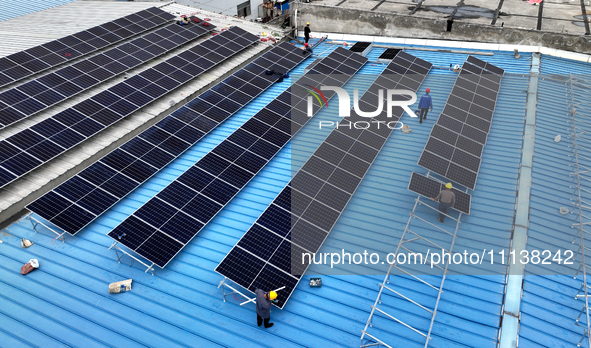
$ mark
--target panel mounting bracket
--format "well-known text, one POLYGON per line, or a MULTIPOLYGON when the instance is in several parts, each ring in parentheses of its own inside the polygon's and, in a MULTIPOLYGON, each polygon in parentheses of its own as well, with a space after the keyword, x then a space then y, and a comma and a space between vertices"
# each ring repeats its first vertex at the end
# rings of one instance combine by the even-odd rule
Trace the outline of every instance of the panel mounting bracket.
POLYGON ((117 245, 119 242, 115 241, 108 249, 109 250, 113 249, 115 252, 117 257, 117 261, 121 264, 121 259, 126 255, 135 260, 146 267, 145 273, 149 272, 150 271, 153 277, 154 273, 154 262, 149 265, 141 260, 135 257, 117 245), (122 252, 121 256, 118 251, 122 252))

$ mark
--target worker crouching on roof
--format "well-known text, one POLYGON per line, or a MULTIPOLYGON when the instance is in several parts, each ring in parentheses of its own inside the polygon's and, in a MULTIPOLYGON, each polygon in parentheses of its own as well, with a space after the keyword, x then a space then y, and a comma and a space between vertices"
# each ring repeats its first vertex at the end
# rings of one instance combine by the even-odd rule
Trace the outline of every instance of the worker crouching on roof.
POLYGON ((431 198, 432 202, 433 201, 439 200, 439 209, 440 213, 438 219, 442 224, 444 222, 445 214, 447 214, 447 209, 450 207, 454 208, 455 202, 455 195, 452 190, 452 183, 447 183, 444 190, 441 190, 439 194, 435 198, 431 198))
POLYGON ((311 46, 307 42, 306 44, 305 42, 304 47, 305 45, 304 52, 308 52, 309 54, 313 54, 313 50, 311 46))
POLYGON ((275 300, 277 298, 277 294, 274 290, 267 293, 260 289, 255 289, 256 299, 256 305, 257 321, 257 325, 260 326, 264 321, 264 327, 269 328, 273 326, 273 323, 269 323, 270 319, 270 312, 272 305, 272 300, 275 300))

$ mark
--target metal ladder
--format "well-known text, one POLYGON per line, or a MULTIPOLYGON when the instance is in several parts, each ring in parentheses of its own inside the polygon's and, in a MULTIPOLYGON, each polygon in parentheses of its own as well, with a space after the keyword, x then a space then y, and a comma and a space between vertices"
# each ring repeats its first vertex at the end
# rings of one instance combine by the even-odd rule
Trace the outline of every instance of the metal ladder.
MULTIPOLYGON (((391 319, 401 324, 425 338, 425 343, 424 347, 427 348, 431 339, 432 331, 443 289, 444 284, 448 271, 449 262, 445 262, 445 268, 438 265, 430 265, 441 271, 441 280, 439 288, 405 270, 401 266, 396 264, 397 258, 401 248, 408 253, 413 253, 409 246, 412 242, 422 241, 441 250, 445 250, 451 257, 462 215, 461 212, 457 218, 446 215, 449 218, 457 222, 453 233, 440 226, 430 222, 429 220, 433 220, 433 215, 429 215, 428 219, 422 217, 417 214, 417 207, 421 205, 438 213, 438 209, 422 201, 420 195, 415 199, 415 203, 394 254, 394 261, 390 265, 382 283, 378 284, 380 288, 376 299, 373 305, 365 327, 362 331, 360 348, 382 345, 391 348, 393 347, 383 341, 374 334, 368 332, 368 328, 373 327, 373 319, 377 312, 389 319, 391 319), (408 324, 391 314, 380 308, 382 301, 382 297, 384 290, 409 302, 430 313, 431 319, 428 331, 424 332, 408 324), (433 309, 428 308, 395 290, 392 285, 389 285, 393 269, 405 274, 426 285, 437 293, 437 299, 433 309), (441 246, 412 229, 411 226, 414 219, 417 219, 435 228, 437 233, 441 233, 453 237, 448 249, 441 246)), ((426 255, 424 259, 431 264, 426 255)), ((421 252, 421 260, 423 264, 423 256, 421 252)), ((430 177, 431 171, 426 176, 430 177)), ((442 182, 435 178, 430 178, 442 182)))

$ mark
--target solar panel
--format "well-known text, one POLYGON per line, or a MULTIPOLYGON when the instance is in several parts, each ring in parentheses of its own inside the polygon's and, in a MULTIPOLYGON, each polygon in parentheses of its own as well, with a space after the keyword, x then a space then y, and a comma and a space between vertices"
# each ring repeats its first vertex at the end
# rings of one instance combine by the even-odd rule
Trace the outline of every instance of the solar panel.
MULTIPOLYGON (((240 106, 244 105, 275 83, 272 79, 264 78, 266 69, 259 65, 261 57, 211 88, 200 96, 177 110, 156 124, 99 160, 72 178, 29 205, 29 209, 72 235, 76 233, 110 207, 98 210, 79 223, 69 222, 67 226, 58 223, 64 219, 59 215, 71 206, 79 204, 84 196, 71 198, 57 191, 63 186, 68 186, 72 182, 82 181, 91 187, 106 191, 120 200, 148 179, 136 179, 121 172, 134 163, 146 163, 157 171, 161 169, 197 142, 221 123, 232 115, 232 113, 216 113, 215 120, 202 113, 198 113, 193 110, 197 104, 206 104, 210 94, 218 95, 217 104, 221 104, 236 90, 225 84, 230 78, 240 76, 244 85, 253 87, 248 81, 257 78, 262 78, 265 84, 258 84, 257 92, 240 106), (124 155, 127 159, 121 167, 117 167, 124 155), (219 93, 222 89, 227 94, 226 98, 219 93), (52 207, 63 206, 61 210, 52 207)), ((283 57, 293 52, 301 53, 301 49, 286 43, 282 43, 262 56, 266 57, 270 53, 283 57)), ((182 190, 182 183, 173 191, 180 192, 176 197, 177 202, 186 203, 195 196, 188 190, 182 190)), ((240 166, 252 170, 251 166, 257 165, 257 157, 245 156, 237 159, 236 163, 240 166)), ((296 65, 308 57, 301 54, 291 55, 296 65)), ((122 88, 114 92, 118 94, 129 94, 133 89, 122 88)), ((173 233, 172 237, 185 242, 183 238, 176 236, 176 233, 183 234, 187 232, 183 230, 173 233)), ((257 39, 247 35, 251 42, 257 41, 257 39)), ((218 192, 222 192, 221 187, 216 185, 218 192)))
POLYGON ((479 170, 483 148, 486 142, 491 123, 500 86, 500 80, 504 73, 504 70, 472 56, 469 56, 456 80, 453 88, 442 113, 431 131, 430 137, 420 158, 418 164, 463 186, 474 189, 479 170))
POLYGON ((365 51, 372 43, 370 42, 356 42, 348 51, 360 53, 365 51))
MULTIPOLYGON (((344 120, 330 134, 267 209, 251 227, 217 267, 216 271, 253 293, 257 288, 270 289, 285 287, 279 294, 277 306, 283 308, 309 265, 301 261, 303 253, 316 253, 321 246, 392 131, 389 127, 385 133, 378 132, 377 127, 351 132, 342 127, 348 121, 344 120)), ((393 89, 401 89, 392 71, 401 66, 395 58, 373 84, 380 83, 380 88, 393 89)), ((408 74, 415 74, 410 68, 417 66, 425 67, 427 73, 432 65, 428 62, 404 53, 404 70, 408 74)), ((387 119, 387 111, 373 118, 377 121, 396 121, 402 116, 402 112, 395 113, 392 119, 387 119)), ((373 98, 375 89, 370 87, 360 100, 369 100, 373 98)), ((352 109, 352 120, 361 119, 352 109)), ((419 81, 424 80, 426 73, 419 81)))
MULTIPOLYGON (((417 173, 413 171, 408 188, 411 191, 428 198, 434 198, 438 195, 440 191, 444 189, 445 184, 417 173)), ((453 188, 452 189, 455 195, 456 201, 455 205, 452 208, 470 216, 471 195, 453 188)))
MULTIPOLYGON (((4 104, 0 110, 0 129, 46 109, 89 88, 139 65, 169 51, 166 48, 154 55, 139 48, 147 42, 144 38, 138 38, 132 41, 106 51, 98 55, 63 68, 35 80, 26 83, 13 89, 0 93, 0 100, 4 100, 4 104), (107 58, 109 63, 102 66, 94 62, 101 60, 100 56, 107 58), (61 88, 67 84, 75 86, 73 91, 65 91, 61 88), (23 92, 18 97, 14 97, 15 92, 23 92)), ((203 27, 197 32, 190 31, 186 25, 182 30, 192 34, 176 44, 171 50, 194 39, 205 34, 210 30, 203 27)), ((171 23, 168 27, 175 28, 180 26, 171 23)), ((181 80, 180 76, 172 75, 177 80, 181 80)), ((156 41, 152 43, 157 45, 162 41, 156 41)), ((180 59, 186 64, 187 61, 180 59)))
POLYGON ((402 49, 388 48, 380 55, 378 59, 388 60, 392 60, 398 53, 402 51, 402 49))
MULTIPOLYGON (((177 226, 186 231, 189 238, 185 238, 186 242, 174 245, 178 253, 186 243, 191 239, 246 185, 291 138, 297 132, 285 133, 275 128, 275 124, 264 123, 268 109, 268 105, 255 115, 235 132, 178 178, 110 232, 109 236, 163 269, 177 253, 157 253, 160 241, 168 241, 168 237, 176 241, 181 242, 169 234, 177 226), (163 204, 174 208, 167 213, 170 217, 164 224, 151 218, 163 204), (150 241, 151 248, 136 247, 133 241, 142 238, 150 241), (189 198, 185 197, 180 204, 177 199, 181 191, 190 192, 189 198), (144 236, 133 231, 139 229, 133 225, 142 224, 141 231, 150 231, 144 236), (183 226, 181 220, 190 219, 192 226, 183 226), (249 171, 239 164, 250 162, 249 171), (257 162, 248 160, 257 157, 257 162), (272 131, 275 136, 268 136, 272 131)), ((328 55, 343 64, 352 66, 356 72, 367 59, 340 47, 328 55)), ((307 73, 276 99, 290 99, 292 95, 305 96, 308 92, 298 84, 303 81, 325 77, 315 69, 307 73)), ((301 119, 293 117, 297 111, 293 111, 279 118, 291 122, 300 122, 300 127, 306 124, 310 118, 306 116, 301 119)), ((335 86, 342 86, 350 79, 350 74, 335 86)))
POLYGON ((139 33, 149 30, 166 23, 176 17, 156 7, 152 7, 149 11, 142 11, 71 35, 57 40, 0 58, 0 87, 15 82, 24 78, 67 62, 71 60, 96 51, 112 44, 129 38, 139 33), (142 18, 139 14, 140 12, 148 25, 138 28, 134 22, 142 18))
MULTIPOLYGON (((49 119, 51 119, 61 123, 69 128, 46 138, 62 147, 64 151, 88 138, 73 130, 73 126, 84 119, 89 118, 96 121, 106 127, 144 106, 137 105, 124 98, 108 106, 101 105, 100 96, 95 96, 57 114, 49 119)), ((153 101, 179 86, 175 83, 169 90, 158 86, 162 80, 172 80, 158 72, 153 67, 141 73, 118 84, 124 84, 150 96, 153 101)), ((18 169, 18 174, 11 170, 19 167, 19 157, 9 158, 4 161, 0 162, 0 172, 8 173, 5 177, 14 179, 31 170, 18 169)), ((21 154, 16 156, 26 157, 32 162, 38 162, 34 156, 27 152, 29 147, 18 146, 21 154)), ((19 133, 1 142, 7 142, 14 145, 13 141, 19 137, 19 133)), ((108 89, 109 93, 120 87, 116 85, 108 89)), ((193 77, 208 69, 200 69, 193 77)), ((248 36, 254 41, 254 34, 244 34, 248 36)), ((9 182, 1 181, 0 186, 5 186, 9 182)), ((233 36, 233 28, 226 31, 233 36)), ((212 61, 209 67, 216 65, 212 61)), ((37 133, 28 128, 28 132, 37 133)), ((192 63, 188 62, 186 66, 191 66, 192 63)))

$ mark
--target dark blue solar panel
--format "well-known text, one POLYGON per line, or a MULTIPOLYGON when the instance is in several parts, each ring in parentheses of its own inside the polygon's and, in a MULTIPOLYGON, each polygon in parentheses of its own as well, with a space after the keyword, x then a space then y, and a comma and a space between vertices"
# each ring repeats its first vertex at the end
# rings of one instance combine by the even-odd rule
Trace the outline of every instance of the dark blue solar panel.
POLYGON ((112 124, 117 121, 123 117, 117 113, 109 109, 101 109, 100 111, 90 116, 90 118, 96 121, 105 126, 111 125, 112 124))
POLYGON ((32 72, 25 68, 21 66, 15 66, 15 67, 4 70, 3 73, 4 74, 9 77, 13 80, 19 80, 32 74, 32 72))
POLYGON ((88 75, 84 74, 72 80, 71 82, 80 87, 84 89, 86 89, 95 85, 99 83, 99 80, 96 79, 88 75))
POLYGON ((87 73, 90 76, 100 81, 104 81, 114 76, 114 73, 102 67, 91 71, 87 73))
POLYGON ((138 182, 142 182, 146 180, 157 171, 157 169, 144 162, 138 160, 134 162, 122 170, 121 169, 121 173, 138 182))
POLYGON ((167 93, 167 90, 155 84, 148 84, 140 90, 146 94, 155 99, 158 98, 167 93))
MULTIPOLYGON (((190 138, 186 137, 182 138, 175 136, 168 139, 163 142, 158 147, 175 156, 181 155, 180 154, 190 147, 191 144, 196 142, 203 136, 203 132, 199 132, 190 138)), ((191 128, 189 125, 185 128, 191 128)))
POLYGON ((101 162, 97 162, 92 165, 80 173, 79 176, 92 183, 95 185, 100 185, 102 184, 117 174, 115 170, 111 168, 107 165, 101 162))
POLYGON ((83 227, 86 223, 94 218, 94 215, 87 210, 75 205, 72 205, 56 216, 52 220, 61 225, 66 226, 65 228, 70 229, 79 229, 83 227))
POLYGON ((84 140, 83 136, 71 130, 67 129, 49 138, 51 140, 61 146, 65 149, 69 149, 80 142, 84 140))
MULTIPOLYGON (((278 130, 269 133, 270 125, 251 119, 237 132, 238 136, 231 136, 210 153, 206 155, 191 168, 170 185, 158 194, 153 200, 170 200, 169 207, 175 207, 176 214, 169 219, 167 223, 175 222, 175 216, 181 213, 194 218, 205 224, 242 188, 267 161, 249 160, 244 156, 246 149, 253 151, 250 155, 260 159, 271 159, 291 137, 278 130), (181 183, 201 194, 196 195, 190 194, 193 198, 181 196, 182 204, 176 201, 176 193, 182 188, 181 183), (239 159, 243 163, 247 161, 251 169, 256 168, 252 172, 240 166, 236 163, 239 159), (281 146, 277 146, 270 142, 256 137, 264 136, 281 146), (242 140, 246 140, 248 144, 238 143, 242 140), (252 163, 261 165, 253 168, 252 163), (249 135, 255 139, 249 140, 249 135), (259 152, 262 157, 255 155, 259 152)), ((206 113, 214 108, 216 103, 226 109, 234 110, 241 107, 241 103, 248 102, 252 97, 244 93, 236 92, 244 85, 237 85, 231 93, 227 93, 228 98, 221 99, 219 95, 209 92, 205 93, 202 97, 188 104, 189 108, 200 113, 206 113), (235 101, 230 99, 233 94, 241 101, 235 101)), ((166 253, 159 255, 157 260, 154 255, 141 250, 135 249, 138 253, 156 264, 167 263, 166 253)), ((145 205, 136 212, 137 217, 143 216, 147 219, 154 215, 155 207, 149 205, 145 205)), ((184 111, 179 113, 178 120, 187 117, 194 119, 191 114, 184 111)), ((190 235, 184 236, 185 240, 189 240, 200 230, 193 230, 190 235)), ((117 228, 109 234, 113 239, 120 234, 117 228)), ((178 128, 173 122, 170 126, 172 130, 178 128)), ((167 217, 171 215, 174 211, 167 211, 167 217)), ((174 133, 179 135, 184 128, 174 133)), ((266 118, 270 122, 274 122, 266 118)))
POLYGON ((51 159, 63 151, 64 149, 56 144, 49 140, 45 140, 39 144, 27 149, 27 153, 31 154, 36 158, 42 161, 47 161, 51 159))
POLYGON ((91 119, 87 118, 71 127, 73 130, 87 137, 89 137, 95 134, 100 131, 104 128, 104 126, 97 122, 91 119))
POLYGON ((126 97, 126 99, 137 106, 141 107, 153 101, 155 99, 154 98, 146 94, 139 91, 138 91, 126 97))
MULTIPOLYGON (((86 117, 79 112, 73 109, 67 109, 55 115, 53 118, 54 119, 62 124, 66 126, 71 126, 78 122, 79 122, 85 118, 86 117)), ((48 135, 44 135, 46 136, 50 136, 49 133, 48 135)))
POLYGON ((120 62, 121 61, 114 61, 104 65, 104 69, 111 73, 116 75, 128 70, 128 67, 120 62))
POLYGON ((92 100, 101 105, 104 107, 108 106, 117 102, 122 99, 109 91, 107 90, 106 90, 92 97, 91 100, 92 100))
POLYGON ((102 184, 101 187, 104 190, 120 198, 125 196, 139 185, 138 183, 129 178, 122 174, 118 174, 113 177, 102 184))
MULTIPOLYGON (((207 132, 211 131, 218 123, 208 118, 202 116, 189 109, 182 107, 171 115, 105 157, 86 170, 82 171, 79 175, 95 185, 102 185, 103 189, 117 197, 122 197, 136 187, 135 182, 141 183, 158 170, 169 163, 174 157, 179 155, 198 140, 207 132), (146 162, 139 162, 135 159, 141 157, 146 162), (128 182, 119 186, 117 182, 128 182), (159 149, 153 149, 157 144, 159 149)), ((180 213, 176 215, 174 220, 161 227, 161 231, 184 242, 189 240, 193 234, 189 231, 178 231, 176 235, 172 230, 176 226, 189 226, 193 228, 199 228, 203 226, 194 219, 184 220, 187 214, 180 213)), ((184 174, 182 182, 192 187, 199 187, 199 191, 214 179, 208 180, 201 175, 201 179, 197 179, 194 175, 199 169, 195 169, 184 174)), ((197 193, 188 194, 191 190, 184 186, 184 191, 175 193, 176 197, 184 197, 185 203, 194 198, 197 193)), ((132 89, 124 87, 109 90, 120 96, 125 96, 130 100, 129 95, 134 93, 132 89)), ((216 192, 227 197, 229 192, 227 187, 216 183, 216 192)), ((220 110, 220 114, 227 118, 231 115, 220 110)), ((131 78, 126 80, 125 86, 129 86, 131 78)), ((78 231, 69 229, 70 234, 78 231)))
MULTIPOLYGON (((38 112, 97 84, 125 71, 154 57, 154 55, 139 48, 150 43, 144 38, 139 38, 132 41, 85 60, 79 62, 71 66, 65 67, 55 72, 0 95, 0 101, 11 107, 6 113, 12 113, 5 121, 4 126, 9 118, 12 123, 38 112), (14 114, 13 109, 18 110, 22 115, 14 114), (36 99, 29 99, 32 95, 36 99)), ((82 32, 61 41, 80 53, 96 49, 81 40, 86 41, 101 47, 109 43, 88 32, 82 32)), ((23 62, 21 66, 9 59, 0 65, 7 69, 23 69, 22 65, 32 71, 44 70, 48 66, 41 61, 30 57, 29 53, 21 52, 13 58, 23 62)), ((191 77, 184 72, 167 71, 174 78, 181 82, 185 82, 191 77)), ((49 49, 40 47, 29 50, 31 52, 53 54, 49 49)), ((133 81, 127 80, 131 83, 137 82, 136 88, 143 88, 146 84, 139 78, 135 76, 133 81)), ((170 89, 174 87, 170 81, 164 79, 165 88, 170 89)), ((142 106, 148 103, 151 99, 136 99, 142 106)), ((190 39, 194 39, 196 35, 191 33, 190 39)), ((180 30, 190 33, 187 28, 180 30)), ((52 45, 57 47, 57 43, 52 45)))
POLYGON ((112 195, 109 194, 101 189, 96 189, 81 199, 77 202, 79 206, 92 213, 96 215, 105 209, 116 203, 118 199, 112 195))
POLYGON ((32 98, 30 98, 16 104, 12 105, 12 109, 13 108, 19 111, 25 115, 31 115, 44 108, 46 108, 44 104, 32 98))
POLYGON ((6 169, 12 173, 18 176, 22 175, 36 167, 43 162, 28 154, 22 152, 14 156, 1 163, 0 162, 0 167, 6 169))
MULTIPOLYGON (((362 178, 376 154, 372 148, 386 141, 369 131, 363 131, 355 137, 357 141, 347 137, 335 129, 325 142, 330 143, 319 147, 313 157, 304 166, 304 170, 297 173, 291 184, 316 199, 303 196, 288 185, 281 193, 218 266, 216 271, 252 291, 261 286, 266 289, 286 287, 277 305, 282 309, 307 266, 298 259, 302 252, 317 252, 331 228, 348 201, 360 180, 340 169, 334 170, 336 166, 317 159, 326 157, 326 149, 334 149, 328 155, 328 160, 340 165, 353 159, 359 161, 355 156, 342 160, 349 150, 369 161, 360 174, 362 178), (235 265, 238 257, 248 261, 255 256, 263 258, 267 265, 260 264, 257 270, 246 272, 235 265), (267 250, 267 240, 272 241, 271 250, 267 250), (298 196, 305 197, 305 201, 298 200, 298 196), (297 219, 301 215, 306 221, 297 219), (298 246, 304 246, 307 250, 302 249, 298 246), (297 245, 290 243, 295 240, 297 245), (282 235, 286 238, 276 238, 282 235)), ((358 67, 359 57, 345 50, 338 50, 345 57, 335 57, 335 61, 358 67)), ((276 116, 270 113, 253 117, 272 125, 276 116)), ((279 134, 288 134, 276 130, 276 134, 266 139, 279 145, 284 141, 279 134)), ((281 103, 277 100, 273 103, 276 107, 281 103)), ((331 63, 331 67, 336 67, 337 63, 331 63)), ((248 149, 254 149, 258 142, 248 149)), ((263 136, 271 134, 267 130, 263 136)), ((394 85, 385 87, 394 88, 394 85)), ((288 104, 290 99, 285 99, 288 104)))
POLYGON ((147 214, 143 212, 139 212, 136 216, 140 219, 157 228, 161 227, 165 223, 178 211, 176 209, 160 199, 156 198, 149 202, 151 213, 147 214))
POLYGON ((428 142, 419 161, 420 165, 464 186, 474 190, 480 165, 480 157, 490 128, 497 97, 500 87, 500 80, 505 71, 470 55, 463 65, 462 70, 456 81, 452 92, 442 114, 433 130, 431 136, 447 143, 452 150, 446 150, 433 146, 433 141, 428 142))
POLYGON ((137 106, 125 100, 121 100, 117 102, 109 106, 110 107, 108 108, 122 116, 126 116, 137 110, 138 108, 137 106))
POLYGON ((167 76, 165 76, 154 82, 156 83, 155 84, 167 90, 171 90, 174 89, 180 85, 182 83, 179 81, 177 81, 167 76))
POLYGON ((81 87, 70 82, 65 82, 61 84, 54 87, 54 90, 63 95, 67 97, 70 97, 82 91, 82 87, 81 87))

